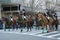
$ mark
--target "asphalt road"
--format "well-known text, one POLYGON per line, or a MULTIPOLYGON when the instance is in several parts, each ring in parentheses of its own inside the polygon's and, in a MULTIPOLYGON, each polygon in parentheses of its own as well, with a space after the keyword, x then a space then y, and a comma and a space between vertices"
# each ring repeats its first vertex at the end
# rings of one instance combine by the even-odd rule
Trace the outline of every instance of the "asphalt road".
POLYGON ((18 34, 14 34, 4 33, 0 33, 0 40, 59 40, 57 39, 53 39, 40 37, 28 35, 18 34))
POLYGON ((45 33, 43 34, 42 35, 41 30, 37 30, 37 32, 34 28, 30 33, 30 31, 28 32, 27 33, 25 28, 23 32, 20 32, 20 30, 16 31, 17 30, 11 31, 13 30, 10 31, 6 30, 8 31, 0 30, 0 40, 60 40, 60 28, 59 26, 58 31, 54 31, 49 33, 45 33))

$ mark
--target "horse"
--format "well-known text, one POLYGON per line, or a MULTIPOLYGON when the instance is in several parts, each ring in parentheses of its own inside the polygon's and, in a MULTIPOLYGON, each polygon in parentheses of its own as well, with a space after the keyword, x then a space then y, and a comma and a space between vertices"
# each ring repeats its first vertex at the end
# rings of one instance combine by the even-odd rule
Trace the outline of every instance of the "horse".
POLYGON ((30 28, 30 32, 32 27, 31 24, 31 18, 28 16, 26 16, 26 20, 27 26, 27 32, 28 32, 30 28))
POLYGON ((5 18, 4 20, 5 22, 5 26, 6 24, 5 29, 9 29, 9 32, 11 27, 10 26, 10 22, 8 18, 5 18))
POLYGON ((11 17, 10 24, 12 28, 12 30, 14 30, 16 26, 16 19, 12 18, 11 17))
POLYGON ((24 21, 21 16, 18 16, 18 24, 20 25, 21 33, 23 31, 24 23, 24 21))
POLYGON ((50 26, 49 31, 52 31, 53 25, 53 23, 54 21, 52 16, 50 16, 49 21, 49 28, 50 26))
POLYGON ((42 20, 41 25, 42 23, 42 28, 43 28, 48 24, 48 20, 46 18, 43 13, 39 13, 38 15, 41 19, 42 20))
POLYGON ((45 15, 41 12, 39 12, 38 15, 41 19, 42 29, 43 31, 45 27, 46 28, 47 25, 51 26, 49 28, 49 30, 46 30, 50 32, 52 29, 51 30, 53 22, 53 18, 51 17, 49 18, 49 22, 45 15))
POLYGON ((57 15, 54 20, 55 30, 58 30, 58 22, 59 24, 57 17, 57 15))
POLYGON ((45 15, 42 13, 41 13, 37 15, 41 18, 42 22, 41 25, 42 23, 42 28, 44 28, 48 25, 49 25, 49 29, 46 31, 51 32, 52 31, 52 27, 54 26, 52 26, 54 21, 52 15, 51 17, 50 15, 48 20, 45 15))
POLYGON ((40 22, 38 15, 39 14, 35 14, 35 18, 36 26, 36 30, 39 30, 41 25, 40 22))

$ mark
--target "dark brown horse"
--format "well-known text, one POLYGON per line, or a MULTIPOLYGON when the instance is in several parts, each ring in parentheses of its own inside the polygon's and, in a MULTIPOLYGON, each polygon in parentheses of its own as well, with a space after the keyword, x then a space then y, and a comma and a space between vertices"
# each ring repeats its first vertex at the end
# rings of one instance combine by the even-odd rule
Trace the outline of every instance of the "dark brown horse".
POLYGON ((55 27, 57 31, 58 29, 58 23, 59 23, 56 15, 56 19, 54 23, 55 23, 55 27))
POLYGON ((35 18, 36 26, 36 30, 39 30, 41 25, 39 18, 40 19, 38 16, 38 14, 35 14, 35 18))
POLYGON ((32 29, 31 24, 31 20, 29 16, 26 16, 26 20, 27 26, 27 33, 29 30, 29 28, 31 32, 31 27, 32 29))
POLYGON ((54 21, 52 17, 50 17, 49 20, 49 27, 50 25, 49 31, 52 31, 53 24, 53 20, 54 21))
POLYGON ((10 23, 13 30, 16 28, 16 19, 12 18, 11 19, 10 23))
POLYGON ((18 16, 18 22, 20 26, 21 32, 23 31, 24 23, 24 19, 23 21, 22 16, 18 16))
POLYGON ((53 18, 51 17, 49 18, 49 22, 48 21, 46 17, 45 18, 44 14, 39 12, 38 16, 40 17, 42 21, 41 20, 42 28, 42 29, 47 28, 45 27, 49 24, 49 26, 50 26, 48 31, 52 31, 52 30, 53 18))

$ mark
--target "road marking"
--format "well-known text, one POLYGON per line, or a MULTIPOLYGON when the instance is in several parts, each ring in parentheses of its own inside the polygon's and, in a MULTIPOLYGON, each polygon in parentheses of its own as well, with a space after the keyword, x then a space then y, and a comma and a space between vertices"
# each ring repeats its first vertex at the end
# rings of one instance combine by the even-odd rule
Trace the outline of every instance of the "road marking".
POLYGON ((33 35, 40 33, 43 33, 40 31, 38 32, 29 32, 23 33, 21 34, 33 35))
POLYGON ((42 32, 38 32, 36 33, 32 33, 28 35, 34 35, 42 32))
POLYGON ((37 36, 41 36, 50 34, 55 33, 59 32, 58 31, 54 31, 54 32, 47 33, 36 35, 37 36))
POLYGON ((60 40, 60 38, 56 38, 59 39, 60 40))
POLYGON ((44 33, 43 35, 41 31, 36 32, 38 31, 34 32, 24 32, 26 33, 21 32, 11 31, 2 31, 2 33, 6 33, 17 34, 23 34, 35 36, 47 38, 56 39, 60 39, 60 38, 54 38, 54 36, 56 36, 60 35, 60 32, 59 34, 58 32, 60 31, 55 31, 48 33, 44 33), (51 35, 50 35, 47 34, 52 34, 53 33, 58 33, 58 34, 53 35, 55 34, 51 35), (49 36, 44 36, 45 34, 46 35, 47 35, 49 36), (36 34, 37 34, 37 35, 36 36, 36 34))
POLYGON ((25 32, 21 32, 11 31, 1 31, 1 33, 9 33, 18 34, 22 34, 33 35, 40 33, 42 33, 40 31, 36 32, 38 31, 34 32, 27 32, 23 33, 25 32))
POLYGON ((55 36, 59 36, 60 34, 59 32, 58 34, 56 34, 48 36, 46 37, 51 37, 51 38, 55 36))

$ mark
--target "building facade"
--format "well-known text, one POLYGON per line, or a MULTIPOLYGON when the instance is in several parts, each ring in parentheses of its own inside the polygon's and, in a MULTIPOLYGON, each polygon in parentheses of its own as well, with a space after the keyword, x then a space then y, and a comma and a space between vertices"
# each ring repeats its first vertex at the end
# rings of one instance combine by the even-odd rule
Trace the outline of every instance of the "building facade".
MULTIPOLYGON (((7 13, 9 17, 9 14, 12 14, 12 12, 14 16, 16 13, 20 13, 20 10, 13 11, 9 10, 11 11, 7 11, 3 12, 5 11, 1 12, 2 8, 2 5, 9 5, 7 6, 12 5, 19 7, 18 3, 19 4, 21 4, 21 10, 24 9, 27 11, 33 12, 31 11, 36 12, 46 12, 46 9, 52 9, 57 10, 58 15, 60 13, 59 9, 60 11, 60 0, 0 0, 0 19, 3 15, 5 18, 5 14, 7 17, 7 13), (15 14, 14 15, 14 13, 15 13, 15 14)), ((17 9, 19 9, 18 7, 17 9)))

